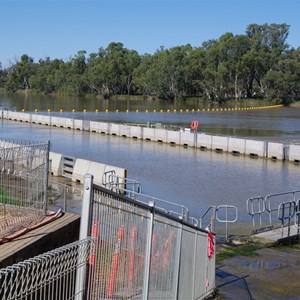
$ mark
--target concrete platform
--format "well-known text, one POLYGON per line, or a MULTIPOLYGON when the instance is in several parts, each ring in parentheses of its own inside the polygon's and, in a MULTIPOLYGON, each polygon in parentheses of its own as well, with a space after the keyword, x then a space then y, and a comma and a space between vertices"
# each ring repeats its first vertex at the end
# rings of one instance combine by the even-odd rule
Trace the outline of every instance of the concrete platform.
POLYGON ((288 227, 280 228, 278 228, 258 233, 251 236, 252 241, 257 241, 265 243, 272 243, 276 244, 285 241, 292 240, 298 238, 299 238, 300 234, 295 226, 291 226, 290 229, 290 233, 288 236, 288 227))
POLYGON ((72 213, 67 213, 50 223, 33 230, 13 240, 0 245, 0 268, 3 268, 51 250, 75 241, 79 239, 80 215, 72 213))

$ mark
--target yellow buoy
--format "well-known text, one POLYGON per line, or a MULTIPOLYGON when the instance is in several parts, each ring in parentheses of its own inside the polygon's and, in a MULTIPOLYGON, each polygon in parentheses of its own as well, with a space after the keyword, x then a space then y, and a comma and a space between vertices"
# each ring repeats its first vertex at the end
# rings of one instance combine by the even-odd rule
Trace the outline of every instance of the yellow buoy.
POLYGON ((60 112, 63 112, 63 109, 60 109, 60 112))
POLYGON ((51 112, 51 109, 49 107, 48 112, 51 112))
POLYGON ((106 109, 105 111, 107 114, 108 110, 108 109, 106 109))
POLYGON ((75 112, 75 109, 72 109, 72 112, 75 112))
POLYGON ((100 111, 97 109, 94 111, 97 113, 100 111))
POLYGON ((38 112, 38 109, 36 107, 35 112, 38 112))
POLYGON ((88 110, 84 109, 83 112, 86 112, 88 110))

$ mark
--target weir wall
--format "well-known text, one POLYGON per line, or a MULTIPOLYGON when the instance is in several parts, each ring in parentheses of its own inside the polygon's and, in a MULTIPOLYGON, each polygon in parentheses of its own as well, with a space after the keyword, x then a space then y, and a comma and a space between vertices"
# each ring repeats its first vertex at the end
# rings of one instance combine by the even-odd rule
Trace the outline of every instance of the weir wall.
MULTIPOLYGON (((235 155, 247 155, 251 157, 255 157, 268 158, 274 160, 284 160, 300 164, 300 144, 274 142, 248 139, 228 136, 210 135, 199 132, 194 132, 179 130, 178 131, 161 128, 146 127, 142 126, 104 122, 100 122, 59 117, 46 115, 39 115, 35 113, 28 113, 5 110, 0 110, 0 116, 4 119, 38 124, 78 130, 83 130, 98 133, 139 139, 157 142, 168 143, 172 145, 179 145, 185 147, 189 147, 198 148, 202 150, 212 150, 218 152, 224 152, 231 153, 235 155)), ((74 175, 76 180, 81 180, 81 176, 74 175)), ((77 167, 74 167, 75 175, 77 167)), ((95 167, 89 166, 93 169, 95 167)))

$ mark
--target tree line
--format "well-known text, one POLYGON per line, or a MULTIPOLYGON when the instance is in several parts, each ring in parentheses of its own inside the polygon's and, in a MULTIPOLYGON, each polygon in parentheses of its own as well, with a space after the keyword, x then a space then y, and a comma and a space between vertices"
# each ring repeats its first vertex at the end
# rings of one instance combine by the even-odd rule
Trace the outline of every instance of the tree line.
POLYGON ((218 38, 203 42, 201 47, 193 47, 189 44, 168 49, 162 47, 153 54, 140 55, 137 51, 126 49, 122 43, 112 42, 105 48, 99 48, 98 52, 88 54, 83 49, 66 62, 60 59, 51 59, 47 57, 36 62, 28 54, 24 54, 7 68, 2 68, 0 63, 0 86, 8 91, 15 92, 20 90, 29 91, 36 91, 48 94, 84 95, 89 94, 100 95, 107 99, 115 95, 140 95, 146 98, 161 99, 175 103, 190 97, 201 97, 208 100, 221 103, 231 99, 239 100, 247 98, 263 99, 277 103, 287 104, 300 100, 300 48, 292 48, 286 43, 290 26, 286 24, 249 24, 246 29, 245 34, 235 35, 227 32, 218 38))

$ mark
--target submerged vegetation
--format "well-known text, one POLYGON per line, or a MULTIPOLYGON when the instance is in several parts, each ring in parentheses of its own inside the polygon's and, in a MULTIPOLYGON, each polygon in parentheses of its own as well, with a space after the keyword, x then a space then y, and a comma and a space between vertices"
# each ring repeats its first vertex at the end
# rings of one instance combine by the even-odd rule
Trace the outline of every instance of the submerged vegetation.
POLYGON ((245 34, 235 35, 231 33, 225 33, 217 39, 204 42, 201 47, 193 47, 189 44, 168 49, 161 47, 152 55, 148 54, 140 55, 137 51, 126 49, 122 43, 111 42, 105 49, 101 47, 96 53, 87 54, 84 50, 80 51, 66 62, 60 59, 51 59, 47 57, 36 62, 27 54, 22 55, 20 59, 12 63, 5 69, 0 66, 0 87, 12 92, 21 91, 29 92, 35 91, 48 94, 83 95, 91 94, 100 95, 107 100, 116 95, 137 95, 146 99, 160 99, 172 102, 184 101, 189 97, 200 97, 212 102, 222 103, 232 99, 236 101, 250 98, 259 99, 275 103, 289 104, 300 100, 300 49, 290 48, 286 42, 289 32, 289 24, 250 24, 247 28, 245 34))

